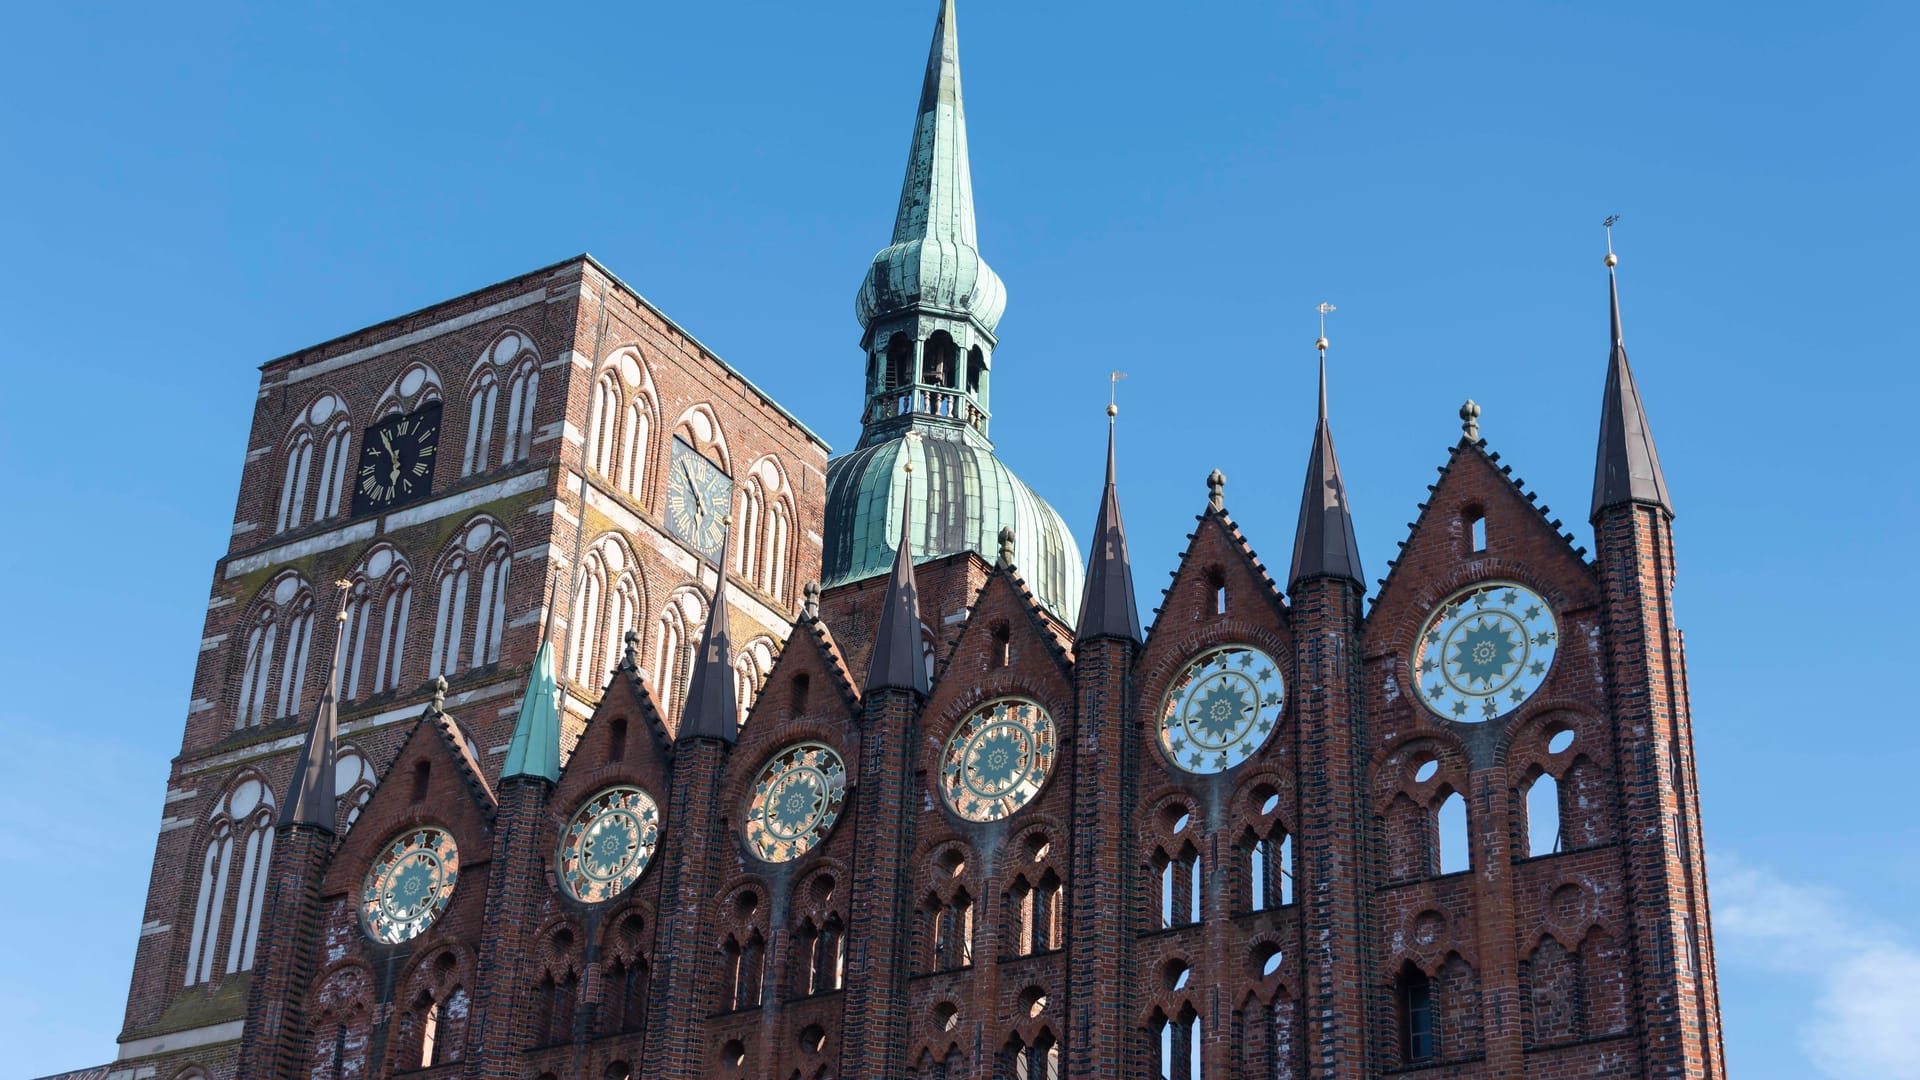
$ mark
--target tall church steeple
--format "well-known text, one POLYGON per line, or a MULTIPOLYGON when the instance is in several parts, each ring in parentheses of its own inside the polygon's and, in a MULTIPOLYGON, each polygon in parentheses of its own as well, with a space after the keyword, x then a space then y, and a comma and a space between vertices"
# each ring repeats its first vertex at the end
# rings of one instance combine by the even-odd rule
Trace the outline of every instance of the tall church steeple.
POLYGON ((923 423, 964 428, 985 437, 988 423, 988 379, 997 323, 1005 311, 1006 288, 978 250, 953 0, 941 0, 890 246, 875 255, 855 301, 868 363, 862 446, 923 423))
POLYGON ((1319 354, 1319 412, 1305 478, 1288 587, 1294 590, 1303 579, 1318 577, 1345 579, 1358 584, 1364 582, 1352 516, 1328 421, 1326 370, 1327 339, 1323 334, 1316 343, 1319 354))
POLYGON ((1671 516, 1673 511, 1643 404, 1624 348, 1616 274, 1617 258, 1610 249, 1605 259, 1608 270, 1611 325, 1611 349, 1602 409, 1591 515, 1596 519, 1609 506, 1634 503, 1658 506, 1671 516))

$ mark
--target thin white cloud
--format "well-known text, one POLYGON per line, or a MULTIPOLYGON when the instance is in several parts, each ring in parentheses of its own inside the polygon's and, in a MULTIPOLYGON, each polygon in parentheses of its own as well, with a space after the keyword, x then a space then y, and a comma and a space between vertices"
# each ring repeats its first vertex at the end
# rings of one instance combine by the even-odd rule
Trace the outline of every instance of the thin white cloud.
POLYGON ((1834 1080, 1920 1080, 1920 979, 1920 950, 1893 930, 1860 917, 1831 889, 1787 881, 1770 870, 1723 852, 1713 857, 1713 920, 1721 964, 1751 965, 1806 978, 1812 996, 1798 1037, 1813 1067, 1834 1080))

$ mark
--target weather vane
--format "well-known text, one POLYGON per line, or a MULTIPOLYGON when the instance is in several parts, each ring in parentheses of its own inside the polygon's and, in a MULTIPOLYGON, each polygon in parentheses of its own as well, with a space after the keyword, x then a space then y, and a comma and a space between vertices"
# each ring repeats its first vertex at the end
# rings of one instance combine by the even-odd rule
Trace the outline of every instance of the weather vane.
POLYGON ((1107 410, 1107 414, 1110 418, 1117 415, 1117 382, 1127 377, 1126 373, 1114 371, 1110 373, 1110 401, 1107 410))
POLYGON ((1337 310, 1336 306, 1326 302, 1322 302, 1315 308, 1320 317, 1320 335, 1316 343, 1316 347, 1321 353, 1325 352, 1328 346, 1328 342, 1325 331, 1327 315, 1337 310))
POLYGON ((1617 265, 1618 260, 1613 250, 1611 240, 1611 229, 1620 219, 1620 215, 1614 214, 1607 217, 1603 222, 1603 227, 1606 231, 1607 245, 1607 253, 1605 263, 1609 268, 1617 265))

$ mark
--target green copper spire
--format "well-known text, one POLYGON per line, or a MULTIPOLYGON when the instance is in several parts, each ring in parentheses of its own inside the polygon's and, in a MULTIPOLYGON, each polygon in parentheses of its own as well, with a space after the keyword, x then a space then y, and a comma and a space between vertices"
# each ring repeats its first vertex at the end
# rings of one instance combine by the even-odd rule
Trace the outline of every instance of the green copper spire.
POLYGON ((551 640, 543 640, 536 654, 501 775, 503 779, 519 776, 537 777, 557 783, 559 772, 560 717, 559 694, 551 640))

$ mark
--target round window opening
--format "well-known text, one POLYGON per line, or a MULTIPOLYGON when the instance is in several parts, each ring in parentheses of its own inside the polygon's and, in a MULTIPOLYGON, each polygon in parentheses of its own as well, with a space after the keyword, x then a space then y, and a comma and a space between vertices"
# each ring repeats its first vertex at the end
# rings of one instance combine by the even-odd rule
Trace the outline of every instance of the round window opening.
POLYGON ((569 894, 585 903, 599 903, 621 894, 639 878, 657 848, 660 820, 657 802, 639 787, 623 786, 603 790, 587 801, 571 818, 565 830, 557 859, 562 880, 569 894))
POLYGON ((1167 691, 1158 723, 1159 742, 1169 761, 1182 770, 1198 774, 1220 773, 1239 765, 1260 750, 1277 725, 1284 705, 1285 688, 1279 665, 1264 652, 1247 645, 1228 645, 1205 652, 1182 669, 1167 691))
POLYGON ((409 830, 391 839, 381 850, 367 874, 360 899, 364 929, 378 942, 390 945, 402 944, 424 933, 445 910, 456 885, 459 866, 458 848, 450 834, 441 829, 429 826, 409 830))
POLYGON ((839 754, 823 743, 803 743, 785 749, 773 757, 756 777, 746 815, 746 837, 755 855, 770 864, 795 860, 822 842, 837 821, 846 794, 847 771, 839 754))
POLYGON ((1041 705, 1028 699, 1010 698, 989 702, 970 713, 949 738, 941 758, 941 787, 951 809, 962 818, 980 823, 1001 820, 1028 804, 1039 792, 1051 773, 1057 749, 1057 733, 1052 717, 1041 705))

